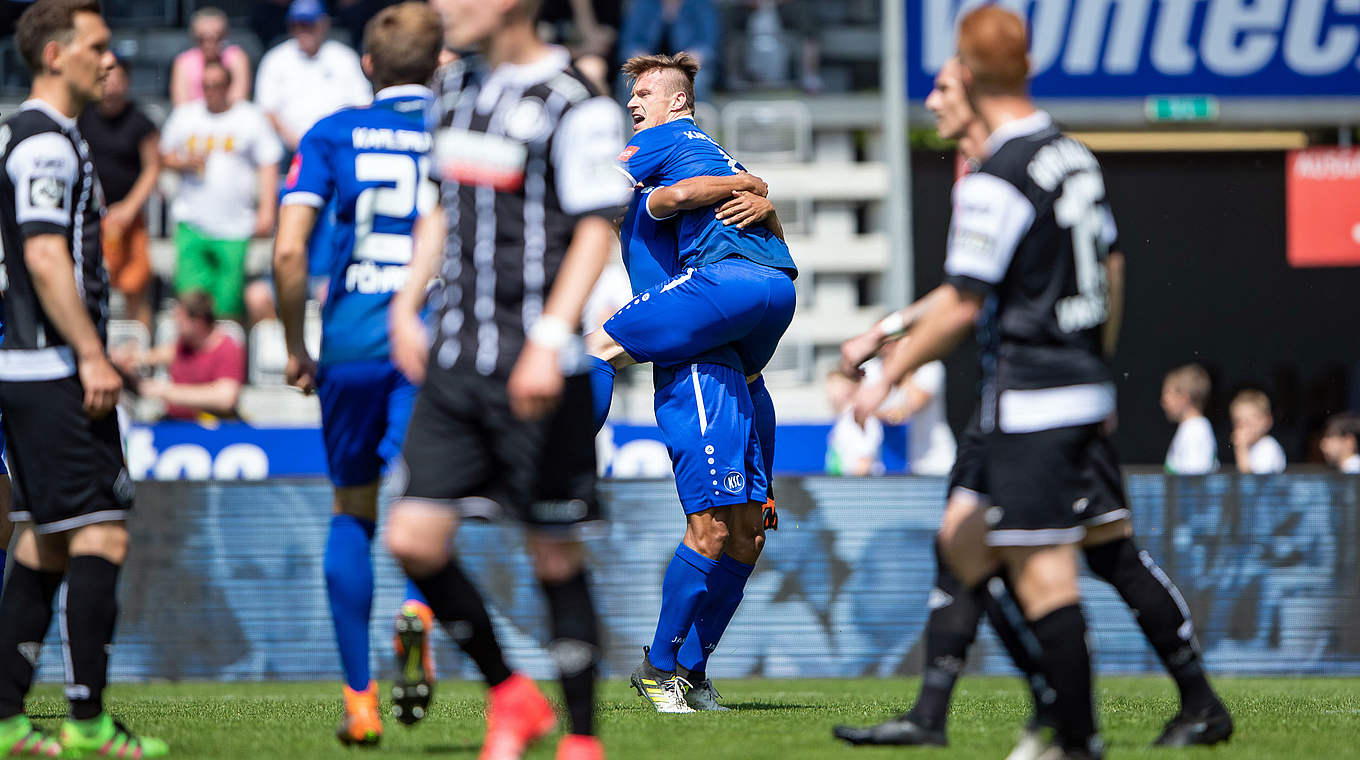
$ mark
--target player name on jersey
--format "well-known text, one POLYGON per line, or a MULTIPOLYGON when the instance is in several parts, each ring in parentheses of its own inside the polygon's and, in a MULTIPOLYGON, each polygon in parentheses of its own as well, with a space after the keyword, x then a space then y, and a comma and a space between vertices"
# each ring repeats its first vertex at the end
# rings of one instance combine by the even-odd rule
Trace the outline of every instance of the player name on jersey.
POLYGON ((351 131, 352 146, 358 150, 387 150, 420 153, 425 154, 431 149, 432 139, 428 132, 385 128, 357 127, 351 131))

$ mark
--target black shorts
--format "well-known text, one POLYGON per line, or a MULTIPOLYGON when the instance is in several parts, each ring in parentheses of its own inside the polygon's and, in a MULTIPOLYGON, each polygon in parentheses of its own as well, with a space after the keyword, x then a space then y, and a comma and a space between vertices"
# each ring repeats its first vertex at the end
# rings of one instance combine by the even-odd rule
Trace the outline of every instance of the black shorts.
POLYGON ((0 381, 0 401, 14 496, 9 518, 14 522, 32 522, 39 533, 57 533, 100 522, 126 520, 132 509, 134 486, 125 464, 116 414, 111 413, 97 420, 90 419, 83 410, 83 389, 76 376, 61 379, 29 382, 0 381))
POLYGON ((989 499, 985 476, 987 437, 980 428, 979 414, 975 411, 959 437, 956 455, 956 461, 949 475, 949 498, 953 499, 966 495, 981 503, 986 503, 989 499))
POLYGON ((562 399, 556 411, 543 420, 528 423, 514 416, 509 406, 505 379, 433 368, 415 403, 402 454, 406 479, 402 498, 450 504, 469 516, 493 519, 508 515, 536 528, 564 528, 599 519, 590 381, 586 375, 567 378, 562 399))
POLYGON ((1099 425, 1094 424, 1010 435, 996 430, 987 437, 986 477, 993 506, 987 510, 988 544, 995 546, 1045 546, 1078 543, 1085 535, 1086 526, 1096 521, 1110 522, 1128 514, 1124 511, 1122 486, 1118 480, 1118 466, 1108 439, 1100 433, 1099 425))

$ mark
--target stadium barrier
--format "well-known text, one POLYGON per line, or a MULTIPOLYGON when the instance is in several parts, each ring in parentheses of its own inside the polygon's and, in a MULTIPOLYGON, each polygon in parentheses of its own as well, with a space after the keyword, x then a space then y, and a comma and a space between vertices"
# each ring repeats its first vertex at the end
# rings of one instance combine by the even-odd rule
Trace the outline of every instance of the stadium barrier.
MULTIPOLYGON (((111 672, 117 681, 176 680, 339 679, 322 573, 322 551, 332 502, 328 484, 313 479, 257 482, 145 482, 138 486, 133 552, 122 582, 121 615, 111 672)), ((1181 586, 1193 614, 1209 663, 1216 673, 1360 675, 1360 478, 1308 473, 1261 477, 1215 476, 1189 479, 1137 472, 1127 479, 1141 542, 1181 586)), ((757 676, 786 677, 894 675, 919 671, 919 645, 934 569, 931 543, 943 502, 944 482, 915 476, 861 479, 783 478, 778 482, 781 523, 746 591, 745 601, 709 667, 715 677, 757 676)), ((633 667, 657 620, 660 578, 682 530, 673 484, 665 481, 612 481, 601 488, 611 520, 589 536, 593 583, 606 637, 605 674, 621 678, 633 667)), ((485 591, 510 661, 537 678, 552 675, 552 661, 543 649, 545 613, 517 529, 507 525, 468 524, 457 542, 462 562, 485 591)), ((1102 673, 1155 673, 1161 669, 1128 611, 1108 587, 1089 577, 1083 581, 1098 667, 1102 673)), ((375 549, 378 585, 372 630, 380 676, 390 676, 390 619, 402 590, 401 576, 385 552, 375 549)), ((968 664, 971 671, 1010 673, 1004 654, 985 630, 968 664)), ((440 632, 437 652, 444 677, 476 677, 470 665, 440 632)), ((61 680, 61 657, 54 632, 40 663, 40 679, 61 680)))

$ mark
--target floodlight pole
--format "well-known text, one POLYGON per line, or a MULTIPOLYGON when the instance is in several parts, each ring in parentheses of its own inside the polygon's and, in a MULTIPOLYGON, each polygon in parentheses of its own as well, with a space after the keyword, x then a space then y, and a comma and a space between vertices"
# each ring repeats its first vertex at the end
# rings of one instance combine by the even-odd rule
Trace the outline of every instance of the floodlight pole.
POLYGON ((887 221, 890 257, 884 294, 887 305, 891 308, 900 308, 911 302, 915 296, 912 233, 912 211, 907 99, 906 5, 910 0, 883 0, 883 34, 881 68, 884 139, 890 177, 890 187, 884 210, 887 221))

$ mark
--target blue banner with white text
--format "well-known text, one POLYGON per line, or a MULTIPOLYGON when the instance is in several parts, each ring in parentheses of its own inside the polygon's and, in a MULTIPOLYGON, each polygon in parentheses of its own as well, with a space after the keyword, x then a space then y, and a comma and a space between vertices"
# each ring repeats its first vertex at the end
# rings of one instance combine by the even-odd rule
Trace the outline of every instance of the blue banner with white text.
MULTIPOLYGON (((1266 97, 1360 97, 1360 4, 1350 0, 1015 0, 1002 0, 999 4, 1024 15, 1030 24, 1033 93, 1042 98, 1140 98, 1152 95, 1198 95, 1266 97)), ((907 0, 908 93, 913 100, 923 100, 931 89, 934 76, 956 49, 956 22, 965 12, 985 3, 981 0, 907 0)))

